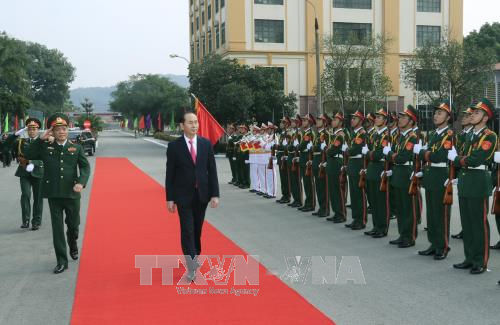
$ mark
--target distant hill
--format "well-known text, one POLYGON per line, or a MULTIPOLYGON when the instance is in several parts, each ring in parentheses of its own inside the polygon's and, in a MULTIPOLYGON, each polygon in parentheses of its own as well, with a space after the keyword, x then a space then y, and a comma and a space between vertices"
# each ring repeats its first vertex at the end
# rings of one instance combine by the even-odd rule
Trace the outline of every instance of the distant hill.
MULTIPOLYGON (((111 93, 116 90, 116 86, 112 86, 110 87, 94 87, 76 88, 70 91, 70 99, 74 105, 79 106, 87 97, 94 105, 94 112, 105 112, 109 111, 109 103, 111 100, 111 93)), ((179 75, 170 75, 164 75, 167 77, 173 82, 177 84, 182 87, 187 88, 189 87, 189 80, 187 76, 179 75)))

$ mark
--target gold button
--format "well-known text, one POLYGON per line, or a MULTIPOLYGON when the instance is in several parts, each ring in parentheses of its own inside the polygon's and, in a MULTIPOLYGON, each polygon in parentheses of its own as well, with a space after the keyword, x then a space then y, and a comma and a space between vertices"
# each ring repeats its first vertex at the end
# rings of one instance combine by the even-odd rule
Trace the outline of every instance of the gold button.
POLYGON ((63 163, 63 160, 60 160, 61 163, 63 163))
POLYGON ((63 176, 61 174, 61 179, 63 179, 63 176))
POLYGON ((46 182, 47 183, 49 183, 48 179, 46 182))
POLYGON ((65 170, 63 169, 65 168, 60 168, 61 171, 65 170))
POLYGON ((63 152, 61 152, 61 155, 63 155, 63 152))

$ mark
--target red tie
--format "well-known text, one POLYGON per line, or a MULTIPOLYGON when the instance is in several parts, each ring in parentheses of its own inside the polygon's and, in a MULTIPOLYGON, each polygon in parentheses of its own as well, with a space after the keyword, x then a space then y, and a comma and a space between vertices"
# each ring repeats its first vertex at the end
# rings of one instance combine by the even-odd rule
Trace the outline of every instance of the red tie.
POLYGON ((194 164, 196 164, 196 154, 195 150, 193 146, 193 140, 189 140, 190 147, 190 151, 191 157, 193 161, 194 164))

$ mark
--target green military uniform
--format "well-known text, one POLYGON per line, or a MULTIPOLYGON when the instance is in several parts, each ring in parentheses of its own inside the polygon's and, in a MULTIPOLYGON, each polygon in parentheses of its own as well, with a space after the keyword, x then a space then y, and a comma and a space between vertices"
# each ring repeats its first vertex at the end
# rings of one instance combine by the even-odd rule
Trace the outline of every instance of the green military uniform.
MULTIPOLYGON (((349 188, 352 216, 353 220, 351 224, 345 226, 351 226, 352 229, 357 230, 365 228, 367 215, 366 196, 363 189, 359 188, 360 173, 363 168, 364 170, 364 160, 362 154, 362 148, 367 144, 367 135, 362 126, 352 131, 352 136, 347 153, 349 158, 348 165, 349 188)), ((359 116, 363 121, 364 117, 363 112, 356 111, 352 116, 359 116)))
MULTIPOLYGON (((58 265, 54 271, 56 273, 62 272, 68 265, 66 245, 64 234, 64 222, 67 226, 66 234, 70 253, 73 259, 78 258, 77 240, 79 235, 80 215, 80 193, 74 191, 73 187, 77 184, 86 185, 90 174, 90 166, 86 158, 82 147, 67 140, 64 144, 46 142, 38 138, 25 150, 25 158, 32 160, 36 159, 43 161, 45 169, 42 188, 43 197, 48 199, 50 209, 53 235, 53 242, 58 265), (67 218, 62 217, 64 211, 67 218)), ((57 113, 50 117, 47 122, 50 127, 68 126, 68 119, 65 115, 57 113)))
MULTIPOLYGON (((383 147, 387 146, 390 140, 389 129, 385 126, 375 132, 371 138, 371 147, 367 157, 369 162, 366 174, 368 198, 372 212, 373 231, 366 233, 376 238, 385 237, 387 234, 390 220, 389 201, 389 192, 384 192, 380 191, 381 181, 381 175, 385 168, 385 157, 383 154, 383 147)), ((387 117, 387 112, 382 109, 376 113, 387 117)))
MULTIPOLYGON (((398 244, 399 248, 414 246, 417 235, 418 201, 416 195, 411 195, 408 193, 411 181, 412 165, 414 155, 413 152, 413 146, 418 142, 417 135, 410 129, 401 133, 393 151, 389 152, 386 158, 390 160, 393 164, 393 173, 390 182, 393 187, 394 193, 394 202, 391 202, 398 213, 397 217, 398 225, 399 239, 391 242, 393 244, 398 244)), ((417 114, 415 110, 407 107, 404 111, 399 114, 407 115, 416 122, 417 114)))
POLYGON ((8 134, 4 134, 3 137, 2 141, 0 141, 0 149, 2 153, 2 158, 3 168, 8 167, 11 165, 12 157, 12 142, 7 135, 8 134))
MULTIPOLYGON (((312 163, 311 159, 310 154, 312 154, 312 146, 315 140, 316 136, 314 132, 310 126, 308 129, 304 130, 302 140, 298 146, 299 154, 299 160, 301 176, 302 181, 305 195, 304 205, 299 209, 304 212, 314 211, 315 207, 315 193, 313 181, 313 175, 308 176, 306 175, 307 165, 312 163)), ((307 118, 311 121, 314 121, 314 119, 309 113, 306 118, 307 118)), ((311 124, 315 124, 314 122, 311 124)))
POLYGON ((228 158, 231 172, 231 180, 228 184, 232 184, 237 181, 235 160, 233 160, 235 157, 235 142, 236 136, 232 133, 230 134, 229 134, 227 138, 226 153, 226 157, 228 158))
MULTIPOLYGON (((250 173, 248 161, 249 159, 249 152, 247 147, 245 150, 245 146, 247 146, 247 141, 248 135, 240 134, 235 142, 237 144, 236 151, 236 160, 238 168, 238 187, 246 189, 250 187, 250 173)), ((240 125, 240 128, 244 128, 247 130, 249 129, 244 125, 240 125)))
POLYGON ((299 149, 299 145, 302 140, 302 133, 297 128, 290 133, 291 137, 287 147, 288 151, 287 166, 289 173, 290 179, 291 191, 293 202, 288 206, 300 208, 303 204, 303 200, 301 180, 301 170, 299 162, 300 156, 299 149))
POLYGON ((280 183, 282 197, 276 202, 284 204, 290 202, 291 194, 291 187, 289 175, 290 172, 287 165, 288 148, 287 147, 290 140, 287 128, 290 124, 290 119, 284 116, 283 121, 286 125, 286 127, 282 129, 280 134, 279 141, 275 146, 275 150, 277 162, 277 167, 279 171, 280 183))
MULTIPOLYGON (((327 176, 326 172, 322 175, 320 175, 320 169, 325 167, 320 166, 320 164, 324 163, 323 158, 323 154, 325 150, 325 157, 326 155, 326 150, 330 142, 330 136, 325 128, 318 130, 318 135, 314 141, 312 151, 313 149, 313 155, 312 168, 315 181, 315 187, 317 198, 318 206, 319 210, 313 214, 319 217, 326 217, 330 214, 328 187, 327 180, 327 176)), ((329 119, 325 116, 320 116, 324 121, 325 125, 329 123, 329 119)))
MULTIPOLYGON (((446 257, 449 250, 449 236, 451 209, 451 205, 443 205, 443 198, 445 194, 446 187, 444 185, 449 176, 449 169, 447 165, 447 155, 453 144, 456 143, 453 131, 448 126, 431 132, 428 137, 427 149, 420 150, 419 157, 424 163, 422 185, 425 189, 427 225, 427 235, 430 246, 426 251, 419 251, 419 255, 434 255, 436 259, 442 259, 446 257)), ((434 109, 440 109, 452 116, 451 106, 449 101, 444 101, 434 109)))
MULTIPOLYGON (((458 191, 461 219, 463 230, 464 249, 465 259, 464 263, 453 265, 457 268, 467 268, 472 267, 471 273, 477 274, 486 271, 489 255, 490 229, 487 217, 489 202, 489 198, 492 190, 491 177, 486 167, 492 162, 493 155, 497 146, 497 135, 486 127, 477 131, 473 130, 467 139, 464 147, 465 155, 456 157, 453 162, 461 167, 458 178, 458 191)), ((477 104, 475 109, 484 111, 488 115, 489 119, 493 118, 493 105, 486 99, 483 100, 477 104)))
MULTIPOLYGON (((331 206, 334 213, 332 220, 335 223, 345 222, 346 218, 346 211, 345 203, 346 193, 343 193, 340 184, 340 179, 341 169, 343 165, 343 156, 342 147, 346 142, 346 136, 342 128, 338 128, 331 136, 331 140, 327 152, 327 171, 329 194, 331 206)), ((334 117, 343 120, 343 116, 338 112, 334 117)))
MULTIPOLYGON (((395 197, 395 189, 389 181, 389 201, 391 218, 396 218, 398 214, 396 210, 395 197)), ((400 134, 399 130, 396 126, 395 128, 389 130, 390 136, 390 141, 391 145, 395 145, 399 140, 400 134)), ((392 164, 389 159, 388 163, 391 170, 392 164)), ((394 114, 391 114, 391 118, 396 120, 397 121, 398 120, 394 118, 394 114)))

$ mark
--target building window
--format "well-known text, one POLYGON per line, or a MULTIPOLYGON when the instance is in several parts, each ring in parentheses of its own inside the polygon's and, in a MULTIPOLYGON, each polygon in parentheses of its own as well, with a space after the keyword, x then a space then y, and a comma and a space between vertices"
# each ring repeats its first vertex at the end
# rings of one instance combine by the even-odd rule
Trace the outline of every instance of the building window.
POLYGON ((194 23, 195 22, 191 21, 191 35, 195 34, 194 33, 194 23))
POLYGON ((205 57, 206 51, 206 41, 205 37, 203 37, 202 44, 202 56, 205 57))
POLYGON ((197 52, 196 50, 197 54, 197 59, 200 59, 200 46, 198 41, 196 46, 197 48, 197 52))
POLYGON ((195 60, 194 51, 194 47, 192 44, 190 47, 191 57, 191 61, 194 61, 195 60))
POLYGON ((205 13, 204 10, 201 14, 202 20, 202 25, 206 24, 205 23, 205 13))
POLYGON ((255 19, 255 42, 268 43, 284 43, 284 20, 271 20, 255 19))
POLYGON ((441 28, 442 27, 438 26, 417 25, 417 47, 421 47, 425 45, 437 46, 440 44, 441 38, 441 28))
POLYGON ((254 4, 258 4, 273 5, 283 5, 283 0, 254 0, 254 4))
POLYGON ((210 31, 208 35, 209 39, 208 37, 208 52, 211 53, 213 48, 213 39, 212 34, 210 31))
POLYGON ((211 3, 209 3, 207 10, 208 10, 207 15, 207 19, 210 20, 212 15, 211 7, 211 3))
POLYGON ((215 39, 216 45, 217 50, 220 46, 220 38, 219 27, 217 26, 215 27, 216 33, 216 41, 215 39))
POLYGON ((215 0, 215 12, 218 13, 219 11, 219 0, 215 0))
POLYGON ((333 0, 333 7, 336 8, 341 8, 360 9, 372 9, 372 1, 370 0, 333 0))
POLYGON ((426 69, 426 70, 422 69, 417 71, 416 78, 417 91, 439 91, 440 85, 440 74, 438 70, 430 70, 426 69))
POLYGON ((221 9, 224 8, 225 4, 225 0, 221 0, 220 2, 222 3, 220 5, 221 9))
POLYGON ((363 44, 371 39, 371 35, 372 25, 368 23, 349 23, 333 22, 333 36, 334 34, 336 44, 363 44))
POLYGON ((196 19, 196 30, 199 30, 199 16, 197 16, 196 19))
POLYGON ((226 42, 226 38, 225 23, 222 23, 221 26, 221 45, 224 45, 226 42))
POLYGON ((420 12, 441 12, 441 0, 418 0, 417 3, 417 11, 420 12))

